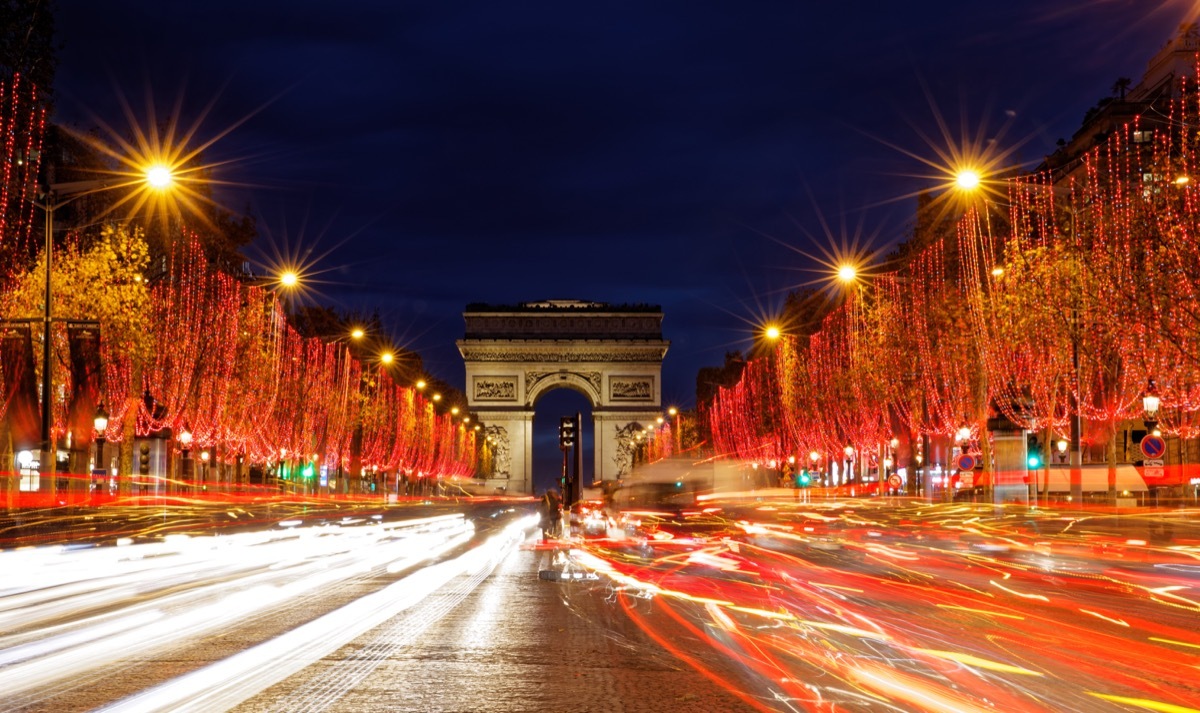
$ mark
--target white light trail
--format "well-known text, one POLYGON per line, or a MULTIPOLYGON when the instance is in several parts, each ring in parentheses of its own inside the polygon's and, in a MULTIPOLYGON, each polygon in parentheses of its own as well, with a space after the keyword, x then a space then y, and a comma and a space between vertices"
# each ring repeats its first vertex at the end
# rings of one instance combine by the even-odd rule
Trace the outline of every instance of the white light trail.
POLYGON ((126 660, 148 657, 192 639, 210 636, 264 614, 378 568, 394 571, 410 568, 466 542, 474 528, 461 514, 347 527, 327 525, 209 537, 170 537, 161 542, 117 547, 76 549, 46 548, 0 553, 0 570, 9 573, 0 601, 0 631, 11 632, 0 636, 0 687, 7 705, 23 705, 83 681, 89 671, 106 671, 126 660))
POLYGON ((482 570, 489 570, 523 540, 526 532, 537 525, 537 516, 528 516, 513 523, 501 533, 456 558, 424 568, 384 588, 273 639, 221 661, 100 709, 116 713, 148 713, 154 711, 208 711, 227 710, 325 657, 366 632, 420 602, 458 576, 475 574, 482 570))

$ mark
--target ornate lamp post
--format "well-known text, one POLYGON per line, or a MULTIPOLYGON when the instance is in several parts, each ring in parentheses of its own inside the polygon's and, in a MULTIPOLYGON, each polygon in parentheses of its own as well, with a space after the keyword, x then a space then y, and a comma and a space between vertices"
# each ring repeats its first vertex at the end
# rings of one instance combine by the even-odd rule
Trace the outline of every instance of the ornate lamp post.
POLYGON ((1142 398, 1143 406, 1145 413, 1145 423, 1147 431, 1152 432, 1156 430, 1157 424, 1157 413, 1159 409, 1161 401, 1157 393, 1155 381, 1152 377, 1148 382, 1147 387, 1142 398))
POLYGON ((101 486, 106 489, 108 485, 108 464, 105 456, 106 434, 109 419, 109 415, 102 403, 98 407, 93 423, 96 434, 95 440, 96 446, 95 468, 103 470, 103 481, 101 486))
POLYGON ((181 466, 181 480, 186 483, 192 478, 192 464, 190 456, 190 448, 193 438, 191 432, 185 427, 180 433, 177 440, 180 444, 182 457, 181 466))
POLYGON ((208 450, 205 450, 200 452, 200 457, 202 464, 200 479, 199 480, 205 490, 207 489, 207 483, 208 469, 210 458, 210 454, 208 450))

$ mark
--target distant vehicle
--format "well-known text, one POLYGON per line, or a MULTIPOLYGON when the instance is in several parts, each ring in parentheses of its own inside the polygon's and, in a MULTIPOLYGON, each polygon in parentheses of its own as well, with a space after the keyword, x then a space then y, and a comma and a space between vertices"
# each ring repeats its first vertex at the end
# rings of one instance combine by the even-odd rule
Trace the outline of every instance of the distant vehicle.
POLYGON ((611 522, 609 517, 605 511, 603 502, 589 500, 577 502, 571 509, 570 518, 572 530, 586 538, 606 536, 611 522))
POLYGON ((619 511, 638 510, 659 510, 676 511, 696 506, 696 490, 685 489, 684 481, 672 482, 626 482, 613 493, 613 507, 619 511))
POLYGON ((673 458, 637 466, 612 494, 612 507, 618 511, 637 510, 662 510, 676 513, 700 507, 705 498, 720 494, 728 494, 751 489, 750 475, 735 462, 708 460, 697 461, 684 458, 673 458))

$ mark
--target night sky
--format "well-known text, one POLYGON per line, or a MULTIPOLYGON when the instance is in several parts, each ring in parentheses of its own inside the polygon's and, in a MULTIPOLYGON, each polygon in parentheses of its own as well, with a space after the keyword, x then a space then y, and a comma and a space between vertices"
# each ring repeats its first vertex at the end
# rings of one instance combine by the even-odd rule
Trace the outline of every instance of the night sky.
MULTIPOLYGON (((201 3, 60 0, 57 119, 87 129, 98 116, 118 129, 127 125, 116 96, 123 93, 139 118, 150 95, 166 117, 183 91, 179 123, 190 126, 208 109, 196 137, 206 140, 246 119, 205 153, 220 179, 237 184, 219 192, 225 207, 255 212, 262 236, 249 253, 261 266, 280 252, 308 254, 319 274, 317 302, 347 309, 379 310, 395 343, 421 352, 429 371, 461 387, 464 368, 452 341, 462 336, 465 304, 557 299, 660 304, 671 347, 664 366, 663 402, 692 405, 696 370, 750 344, 753 325, 778 308, 788 290, 821 277, 804 254, 855 241, 882 248, 902 238, 916 201, 902 196, 937 183, 936 172, 906 152, 934 161, 944 140, 935 117, 942 115, 955 143, 964 134, 1012 151, 1011 161, 1031 167, 1078 127, 1083 114, 1123 75, 1139 80, 1149 58, 1170 36, 1192 3, 1173 0, 1010 0, 988 3, 934 0, 902 3, 784 1, 460 2, 211 0, 201 3)), ((585 404, 567 399, 538 412, 542 426, 585 404)))

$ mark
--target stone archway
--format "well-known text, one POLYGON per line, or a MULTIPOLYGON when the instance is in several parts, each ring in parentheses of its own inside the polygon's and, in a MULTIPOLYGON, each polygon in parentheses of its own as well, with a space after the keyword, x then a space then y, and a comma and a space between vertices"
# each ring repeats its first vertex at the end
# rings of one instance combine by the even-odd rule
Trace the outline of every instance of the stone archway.
POLYGON ((568 388, 583 394, 593 406, 594 474, 596 480, 613 480, 626 474, 631 464, 628 449, 621 446, 620 430, 632 422, 651 424, 661 413, 661 364, 670 343, 661 337, 662 309, 656 305, 616 306, 593 302, 554 300, 509 306, 469 305, 464 312, 465 336, 456 343, 465 362, 468 405, 493 440, 494 472, 487 485, 514 493, 532 493, 532 424, 535 404, 539 397, 553 389, 568 388))

